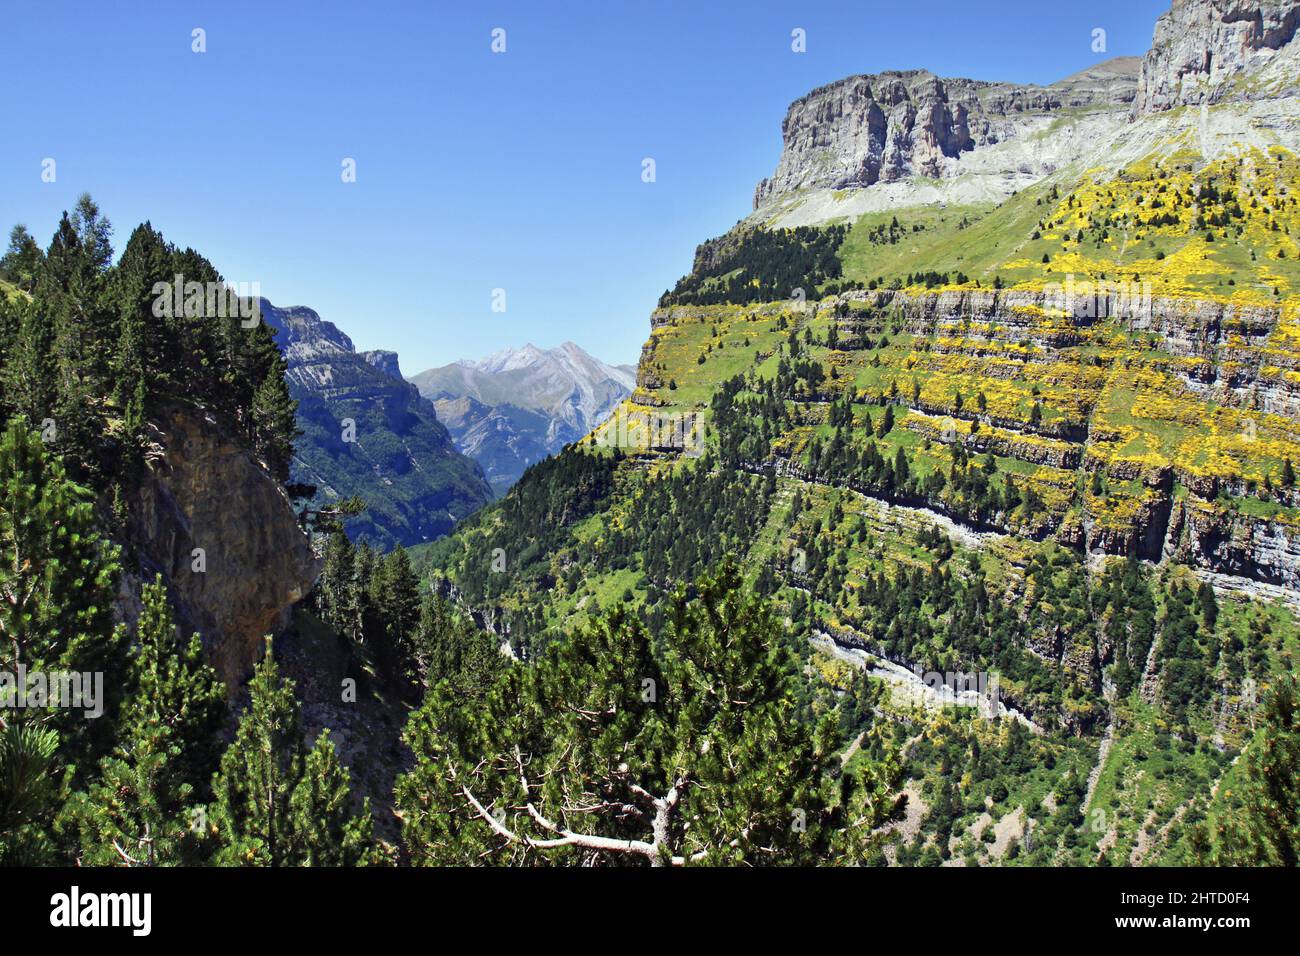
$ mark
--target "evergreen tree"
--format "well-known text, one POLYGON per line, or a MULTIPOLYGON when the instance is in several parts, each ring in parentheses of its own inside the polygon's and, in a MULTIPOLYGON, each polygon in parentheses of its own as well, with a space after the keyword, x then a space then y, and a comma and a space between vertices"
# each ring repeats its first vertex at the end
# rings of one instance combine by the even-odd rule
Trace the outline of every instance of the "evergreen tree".
POLYGON ((36 865, 49 861, 52 848, 45 823, 49 805, 56 795, 55 764, 59 738, 56 732, 32 722, 0 716, 0 866, 36 865))
POLYGON ((8 351, 0 381, 3 385, 3 404, 11 413, 22 417, 37 427, 58 429, 55 416, 57 367, 54 352, 54 327, 48 316, 35 303, 21 303, 13 307, 17 320, 16 335, 8 351))
POLYGON ((100 697, 81 710, 68 706, 21 710, 4 719, 0 787, 0 830, 14 830, 12 850, 0 850, 0 856, 38 861, 54 850, 52 823, 70 788, 79 785, 111 741, 124 642, 111 617, 117 556, 96 532, 92 505, 83 491, 68 480, 59 461, 48 453, 38 434, 27 431, 25 419, 12 419, 0 440, 0 649, 0 672, 17 675, 21 666, 28 673, 104 674, 100 697), (96 720, 84 716, 91 704, 102 713, 96 720))
POLYGON ((381 655, 385 668, 393 679, 404 685, 414 680, 417 675, 413 651, 413 641, 420 614, 419 582, 412 569, 408 555, 404 548, 399 546, 385 557, 377 573, 376 602, 381 614, 383 630, 381 655))
POLYGON ((205 662, 200 638, 197 633, 184 640, 176 626, 161 578, 142 589, 143 607, 139 623, 130 676, 133 698, 123 712, 126 729, 150 723, 166 727, 185 746, 177 765, 181 776, 199 790, 205 790, 218 758, 217 735, 225 719, 225 689, 212 667, 205 662))
POLYGON ((99 207, 88 193, 82 193, 79 197, 70 218, 70 223, 77 236, 88 267, 95 272, 103 273, 110 267, 113 251, 111 246, 112 226, 110 221, 102 215, 99 207))
POLYGON ((265 375, 253 396, 250 413, 253 424, 254 447, 263 458, 271 475, 281 483, 288 481, 294 441, 301 433, 296 426, 297 401, 291 399, 284 376, 285 368, 282 358, 264 373, 265 375))
POLYGON ((892 791, 900 774, 893 758, 842 773, 834 742, 838 735, 834 713, 812 727, 799 713, 792 675, 798 672, 767 605, 746 592, 733 564, 699 581, 693 602, 682 589, 674 600, 661 660, 647 631, 620 606, 573 638, 553 645, 538 661, 505 668, 482 701, 461 700, 447 681, 438 685, 408 723, 406 737, 417 757, 416 767, 398 781, 397 798, 409 850, 417 863, 476 861, 485 853, 505 862, 614 862, 654 864, 861 861, 870 846, 869 834, 901 808, 892 791))
POLYGON ((102 761, 98 780, 72 800, 65 815, 80 834, 82 865, 160 865, 197 861, 202 855, 198 841, 203 830, 194 812, 215 766, 216 738, 225 714, 225 691, 212 668, 204 662, 198 634, 186 642, 179 637, 161 580, 143 587, 143 603, 129 675, 132 691, 122 710, 122 726, 114 752, 102 761))
POLYGON ((52 322, 54 367, 54 402, 51 416, 58 427, 53 443, 71 472, 80 478, 92 478, 97 472, 96 444, 103 432, 102 411, 95 400, 107 370, 98 343, 102 330, 100 304, 104 277, 91 261, 69 216, 65 212, 49 247, 37 282, 35 295, 37 306, 52 322))
POLYGON ((303 778, 290 797, 291 826, 299 849, 297 863, 306 866, 355 866, 378 862, 372 836, 373 819, 368 798, 363 800, 360 813, 354 816, 351 812, 350 772, 340 764, 328 730, 323 730, 306 758, 303 778))
POLYGON ((250 703, 239 724, 234 741, 223 756, 213 784, 214 800, 211 823, 219 844, 214 860, 221 865, 355 865, 372 859, 370 808, 365 801, 359 814, 350 814, 346 794, 350 777, 337 761, 331 741, 323 734, 309 754, 305 745, 299 708, 291 681, 281 677, 268 640, 266 653, 249 685, 250 703))
POLYGON ((365 648, 369 651, 379 635, 383 633, 382 620, 376 597, 378 559, 373 548, 363 540, 356 548, 353 565, 350 587, 355 595, 355 618, 347 623, 348 629, 345 633, 354 644, 365 648))
MULTIPOLYGON (((0 671, 15 673, 20 663, 29 671, 121 674, 125 644, 121 629, 113 627, 112 610, 117 570, 116 551, 96 531, 93 506, 84 490, 69 480, 57 458, 49 454, 38 433, 28 431, 24 419, 14 419, 0 438, 0 591, 0 671)), ((53 710, 44 722, 59 729, 64 748, 81 740, 103 740, 116 705, 116 695, 106 702, 106 718, 86 721, 77 711, 53 710)), ((112 693, 117 681, 105 681, 105 693, 112 693)))
POLYGON ((31 293, 34 289, 44 257, 42 250, 25 225, 17 224, 11 229, 9 244, 4 256, 0 258, 0 277, 22 290, 31 293))
POLYGON ((445 682, 460 699, 481 699, 504 666, 504 659, 490 635, 479 632, 466 618, 455 613, 447 600, 440 595, 426 594, 421 604, 419 617, 413 641, 413 651, 417 673, 426 688, 445 682))
POLYGON ((322 620, 340 635, 346 635, 359 614, 356 605, 358 597, 353 586, 355 551, 349 537, 341 530, 337 530, 330 537, 326 545, 322 570, 316 586, 316 605, 322 620))
MULTIPOLYGON (((168 336, 175 333, 175 322, 155 313, 156 285, 172 283, 171 254, 161 235, 147 222, 135 228, 128 240, 110 283, 109 296, 112 307, 116 312, 119 335, 113 366, 116 382, 115 401, 123 409, 142 389, 146 396, 154 394, 159 379, 168 378, 168 336)), ((145 411, 143 407, 139 410, 142 421, 145 411)))
POLYGON ((220 865, 293 865, 297 860, 290 800, 304 774, 305 749, 298 705, 290 681, 281 678, 268 640, 265 656, 257 666, 249 686, 250 702, 237 727, 236 738, 222 757, 213 785, 214 803, 210 821, 220 845, 214 859, 220 865))
POLYGON ((85 352, 86 374, 92 384, 90 391, 97 396, 109 391, 111 361, 119 338, 117 316, 108 293, 108 274, 113 252, 111 241, 113 227, 87 192, 78 198, 69 222, 77 235, 80 260, 78 272, 85 284, 84 299, 81 305, 81 316, 85 326, 85 352))
POLYGON ((1215 851, 1211 860, 1217 865, 1300 866, 1300 688, 1294 675, 1287 674, 1280 677, 1263 703, 1260 726, 1244 754, 1241 793, 1235 796, 1236 804, 1221 820, 1215 836, 1215 851))

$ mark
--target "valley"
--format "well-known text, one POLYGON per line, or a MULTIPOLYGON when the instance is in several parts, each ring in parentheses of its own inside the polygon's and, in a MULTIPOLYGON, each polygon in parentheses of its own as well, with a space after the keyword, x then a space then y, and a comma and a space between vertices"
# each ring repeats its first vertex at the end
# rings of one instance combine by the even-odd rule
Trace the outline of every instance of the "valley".
POLYGON ((512 347, 406 376, 395 350, 365 350, 314 309, 239 296, 209 259, 142 222, 115 254, 112 226, 88 193, 80 195, 46 247, 15 225, 0 278, 0 669, 106 673, 105 722, 0 709, 0 864, 76 866, 416 866, 1295 867, 1300 856, 1300 208, 1300 1, 1171 0, 1143 57, 1107 57, 1048 85, 940 76, 922 68, 849 76, 799 95, 783 115, 780 154, 732 229, 698 244, 689 269, 653 304, 636 366, 609 365, 574 344, 512 347), (154 290, 177 275, 225 293, 237 309, 157 312, 154 290))
MULTIPOLYGON (((1300 143, 1289 88, 1224 79, 1196 108, 1152 98, 1160 57, 1113 62, 1054 87, 1017 91, 911 73, 861 77, 817 91, 790 107, 778 173, 757 188, 754 213, 727 235, 699 246, 693 269, 654 310, 631 397, 567 457, 593 459, 552 470, 601 474, 600 495, 575 514, 536 509, 566 493, 563 478, 539 475, 515 501, 480 513, 421 557, 469 608, 491 607, 497 630, 525 657, 611 608, 635 608, 652 632, 664 624, 671 592, 729 555, 784 617, 794 651, 814 675, 813 713, 879 693, 860 688, 862 652, 902 669, 998 673, 1004 705, 1023 712, 1040 733, 1032 771, 1010 755, 981 770, 984 748, 1006 746, 1007 727, 947 708, 926 718, 885 703, 916 793, 929 807, 915 843, 889 851, 891 860, 983 863, 976 816, 1018 821, 1019 860, 1033 864, 1188 863, 1221 851, 1206 821, 1222 820, 1260 689, 1289 671, 1295 648, 1297 409, 1290 398, 1300 143), (703 458, 637 438, 642 423, 688 419, 702 424, 703 458), (924 133, 876 116, 874 103, 939 102, 924 133), (961 781, 933 776, 939 753, 961 781), (506 554, 506 571, 489 569, 489 555, 506 554)), ((1228 71, 1273 73, 1297 62, 1293 19, 1283 42, 1230 60, 1228 71)), ((1212 47, 1211 4, 1178 3, 1212 47)))

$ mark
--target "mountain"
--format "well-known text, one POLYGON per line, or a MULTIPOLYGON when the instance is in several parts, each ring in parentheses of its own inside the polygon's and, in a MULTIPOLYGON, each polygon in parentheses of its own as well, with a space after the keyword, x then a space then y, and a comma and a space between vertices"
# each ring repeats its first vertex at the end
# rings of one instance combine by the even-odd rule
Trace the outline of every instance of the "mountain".
POLYGON ((1190 105, 1268 101, 1282 107, 1281 113, 1293 102, 1296 76, 1300 71, 1300 51, 1293 42, 1300 19, 1294 0, 1221 3, 1210 0, 1178 0, 1157 22, 1155 43, 1144 59, 1134 111, 1135 116, 1190 105))
POLYGON ((633 390, 635 373, 630 366, 611 366, 595 358, 570 341, 556 348, 543 350, 531 344, 518 349, 505 349, 479 360, 462 360, 411 377, 421 394, 432 401, 460 450, 481 465, 498 495, 511 486, 529 466, 584 436, 605 418, 633 390))
POLYGON ((1047 87, 940 78, 922 70, 849 78, 814 91, 788 108, 777 169, 756 188, 754 210, 730 232, 700 244, 693 265, 653 310, 633 393, 589 439, 538 468, 428 552, 434 581, 526 659, 617 606, 662 636, 677 613, 676 591, 724 560, 737 560, 749 585, 773 603, 811 677, 810 710, 821 715, 871 685, 886 734, 906 741, 909 834, 893 833, 888 863, 1179 864, 1231 857, 1232 842, 1199 821, 1233 818, 1238 754, 1260 755, 1254 723, 1260 689, 1287 679, 1300 632, 1300 99, 1297 95, 1300 3, 1176 0, 1143 59, 1110 60, 1047 87), (956 714, 953 703, 977 675, 996 685, 983 721, 956 714), (490 554, 504 554, 508 573, 493 573, 490 554))
MULTIPOLYGON (((756 210, 791 194, 819 190, 859 189, 880 184, 905 183, 909 190, 924 188, 916 179, 959 180, 945 194, 966 199, 1001 197, 1055 169, 1095 136, 1105 135, 1126 118, 1136 94, 1140 60, 1131 57, 1114 59, 1047 87, 940 78, 923 70, 856 76, 821 87, 791 105, 782 126, 784 149, 775 173, 757 186, 754 202, 756 210)), ((900 189, 888 192, 892 201, 907 193, 900 189)))
POLYGON ((938 77, 922 70, 855 76, 819 88, 791 105, 782 126, 783 151, 775 173, 758 185, 748 223, 781 226, 820 224, 913 205, 998 203, 1060 171, 1100 168, 1115 172, 1151 153, 1167 153, 1187 141, 1207 160, 1244 145, 1260 148, 1295 142, 1300 118, 1294 109, 1294 82, 1300 71, 1294 38, 1297 18, 1294 0, 1221 4, 1210 0, 1178 0, 1157 22, 1152 49, 1142 58, 1113 58, 1046 87, 938 77))
POLYGON ((302 435, 296 442, 291 471, 292 480, 316 486, 318 503, 359 496, 367 503, 366 511, 345 523, 350 535, 384 548, 421 543, 447 533, 454 524, 493 497, 479 466, 458 452, 432 405, 401 377, 396 353, 387 351, 357 352, 348 336, 307 307, 278 308, 263 298, 261 315, 276 332, 286 363, 290 395, 298 402, 297 421, 302 435))

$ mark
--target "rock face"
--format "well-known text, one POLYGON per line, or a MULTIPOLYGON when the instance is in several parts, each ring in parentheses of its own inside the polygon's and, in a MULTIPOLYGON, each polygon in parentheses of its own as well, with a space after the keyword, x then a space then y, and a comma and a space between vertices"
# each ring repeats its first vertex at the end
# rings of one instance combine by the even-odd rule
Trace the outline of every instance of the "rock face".
POLYGON ((1300 117, 1294 108, 1294 91, 1300 84, 1300 0, 1177 0, 1156 24, 1152 48, 1142 57, 1113 58, 1046 87, 942 78, 921 70, 853 76, 815 90, 791 104, 782 126, 783 150, 774 174, 758 184, 748 225, 789 227, 855 219, 863 214, 931 204, 996 204, 1054 174, 1064 182, 1093 169, 1117 169, 1146 157, 1193 148, 1208 160, 1232 154, 1243 147, 1300 149, 1300 117))
POLYGON ((563 445, 547 439, 554 423, 546 415, 507 404, 493 406, 485 404, 468 395, 454 398, 444 397, 433 401, 440 419, 444 422, 459 449, 480 465, 494 491, 499 495, 516 482, 528 466, 545 458, 563 445))
POLYGON ((809 189, 841 189, 893 182, 915 176, 934 178, 954 177, 963 171, 963 154, 1046 130, 1066 110, 1094 109, 1106 115, 1123 116, 1135 95, 1139 60, 1121 57, 1047 87, 940 78, 926 71, 891 72, 851 77, 813 91, 791 105, 782 126, 783 152, 774 175, 760 182, 753 201, 756 209, 786 193, 809 189))
MULTIPOLYGON (((291 607, 308 593, 320 568, 284 491, 242 444, 223 434, 214 419, 197 409, 174 406, 153 423, 153 446, 148 456, 146 472, 129 505, 128 537, 143 580, 162 574, 183 627, 200 632, 210 661, 232 690, 249 675, 262 650, 264 637, 285 627, 291 607)), ((127 581, 127 592, 138 593, 137 581, 127 581)), ((129 603, 123 616, 134 617, 129 603)))
POLYGON ((1290 521, 1253 517, 1236 513, 1213 502, 1194 500, 1179 505, 1174 512, 1169 534, 1164 542, 1164 556, 1187 562, 1224 575, 1249 579, 1283 587, 1294 593, 1300 591, 1300 530, 1290 521))
POLYGON ((357 353, 349 337, 308 307, 279 308, 262 299, 261 316, 277 330, 277 340, 286 358, 291 396, 299 402, 298 425, 303 434, 296 443, 291 479, 318 487, 318 503, 359 495, 367 502, 367 510, 346 524, 349 534, 385 548, 431 540, 447 533, 454 523, 492 499, 491 491, 478 465, 458 452, 430 402, 421 398, 415 387, 401 378, 396 352, 384 351, 357 353))
POLYGON ((1180 106, 1256 100, 1292 95, 1300 75, 1300 45, 1294 42, 1300 19, 1300 0, 1174 0, 1172 8, 1157 20, 1152 48, 1144 58, 1133 110, 1134 116, 1167 110, 1180 106))
POLYGON ((610 365, 595 358, 570 341, 545 351, 531 344, 519 349, 507 349, 479 360, 463 360, 411 377, 421 394, 433 401, 461 451, 474 458, 483 468, 498 495, 511 486, 529 465, 581 438, 605 419, 635 387, 633 368, 610 365))
MULTIPOLYGON (((1202 299, 1153 297, 1140 303, 1112 290, 1065 300, 1056 294, 1030 290, 963 290, 919 295, 882 290, 847 293, 842 300, 868 304, 878 326, 884 316, 892 327, 920 337, 956 338, 967 323, 980 323, 1013 340, 1032 341, 1042 352, 1028 363, 1055 361, 1061 347, 1075 344, 1073 335, 1097 322, 1119 318, 1134 331, 1152 334, 1160 343, 1161 360, 1177 383, 1169 397, 1185 394, 1224 407, 1251 408, 1290 418, 1300 414, 1300 393, 1280 368, 1294 365, 1285 351, 1268 345, 1283 316, 1283 309, 1202 299), (1064 308, 1066 324, 1044 333, 1030 316, 1064 308)), ((1120 522, 1085 508, 1078 526, 1069 521, 1050 531, 1058 542, 1093 554, 1134 555, 1154 561, 1169 557, 1214 574, 1300 591, 1300 528, 1285 514, 1254 514, 1223 502, 1221 496, 1246 496, 1243 483, 1203 473, 1193 462, 1115 455, 1117 436, 1092 421, 1036 427, 911 400, 909 406, 934 418, 908 417, 909 427, 936 441, 939 421, 978 418, 992 429, 961 439, 969 450, 980 453, 990 450, 1068 471, 1104 471, 1116 480, 1139 482, 1144 489, 1132 499, 1132 509, 1120 522), (1176 496, 1175 483, 1186 491, 1176 496)), ((1274 489, 1272 496, 1288 509, 1300 504, 1300 495, 1293 489, 1274 489)), ((1091 407, 1102 405, 1105 382, 1099 378, 1097 391, 1078 385, 1091 407)), ((858 332, 853 320, 840 320, 841 334, 847 342, 858 332)), ((660 310, 653 322, 671 321, 670 310, 660 310)), ((829 301, 818 307, 833 310, 837 304, 829 301)), ((999 528, 1024 534, 1024 529, 999 528)))
POLYGON ((397 352, 382 350, 372 350, 359 353, 364 360, 373 367, 390 377, 401 380, 403 377, 401 372, 397 352))

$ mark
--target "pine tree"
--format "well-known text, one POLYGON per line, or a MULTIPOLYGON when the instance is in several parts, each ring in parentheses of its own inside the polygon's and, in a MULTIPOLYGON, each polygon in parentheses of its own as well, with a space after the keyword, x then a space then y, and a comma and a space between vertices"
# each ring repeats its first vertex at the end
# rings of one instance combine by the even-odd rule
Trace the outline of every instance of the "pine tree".
POLYGON ((296 426, 297 401, 291 399, 284 377, 283 360, 271 368, 254 393, 250 413, 253 424, 254 447, 264 460, 271 475, 281 483, 288 481, 294 441, 301 433, 296 426))
POLYGON ((62 815, 66 825, 77 830, 80 846, 77 863, 91 866, 145 866, 178 864, 197 854, 197 839, 183 805, 191 792, 178 781, 171 768, 179 748, 166 728, 155 723, 142 727, 101 763, 98 779, 87 790, 74 795, 62 815))
POLYGON ((69 221, 77 235, 80 260, 78 274, 85 285, 80 310, 81 318, 85 325, 85 372, 92 384, 91 391, 101 395, 109 389, 111 380, 111 363, 119 335, 117 316, 108 294, 108 273, 112 258, 112 226, 89 194, 83 193, 78 199, 69 221))
MULTIPOLYGON (((176 321, 165 317, 166 309, 154 309, 159 294, 154 291, 159 284, 170 285, 174 280, 170 252, 161 235, 146 222, 133 231, 123 251, 110 283, 108 298, 115 313, 119 332, 112 364, 116 381, 115 400, 123 408, 138 395, 141 386, 146 397, 155 394, 160 382, 168 380, 170 367, 168 338, 177 335, 176 321)), ((145 409, 140 408, 140 419, 144 419, 145 409)))
POLYGON ((298 864, 309 866, 358 866, 378 861, 372 838, 373 819, 368 798, 363 800, 360 813, 354 816, 351 812, 350 772, 340 764, 328 730, 322 730, 306 759, 304 776, 292 794, 290 802, 291 824, 298 849, 298 864))
POLYGON ((219 865, 294 865, 296 850, 290 803, 293 792, 304 777, 305 750, 299 712, 290 680, 282 679, 268 639, 266 652, 249 685, 250 703, 238 726, 236 737, 223 756, 213 784, 214 805, 209 819, 220 846, 214 858, 219 865))
POLYGON ((112 257, 112 226, 110 221, 102 215, 99 207, 87 192, 79 196, 69 222, 79 238, 79 243, 89 267, 99 273, 105 272, 110 266, 112 257))
POLYGON ((404 548, 399 546, 385 557, 377 573, 376 603, 382 614, 382 662, 391 677, 401 683, 411 682, 416 676, 413 642, 420 615, 419 583, 412 569, 408 555, 404 548))
POLYGON ((0 856, 39 860, 51 851, 53 818, 68 794, 63 786, 79 786, 112 739, 124 647, 122 631, 113 625, 111 612, 117 568, 115 551, 96 533, 93 507, 84 491, 69 481, 59 461, 48 453, 38 434, 28 431, 24 418, 12 419, 0 440, 0 644, 0 672, 17 675, 20 666, 30 673, 103 673, 102 697, 92 703, 103 710, 99 719, 85 719, 84 711, 69 707, 22 711, 5 717, 0 757, 0 830, 14 830, 0 845, 13 841, 11 849, 0 849, 0 856))
POLYGON ((1293 674, 1279 676, 1276 685, 1265 699, 1260 716, 1260 726, 1244 755, 1239 804, 1223 816, 1215 836, 1213 862, 1217 865, 1300 866, 1300 686, 1293 674))
POLYGON ((287 468, 292 455, 292 444, 298 433, 295 426, 296 403, 289 396, 284 380, 286 364, 275 341, 275 330, 261 320, 251 328, 244 328, 238 320, 222 320, 219 324, 230 352, 224 385, 228 396, 228 413, 243 424, 247 436, 266 460, 280 480, 287 480, 287 468), (248 410, 241 418, 239 410, 248 410))
POLYGON ((838 718, 832 713, 812 727, 801 714, 793 680, 798 667, 768 606, 744 589, 739 570, 731 564, 697 582, 694 601, 681 589, 673 600, 661 658, 648 631, 621 606, 532 662, 506 666, 480 700, 464 701, 450 681, 439 682, 409 722, 405 736, 417 758, 416 768, 399 779, 396 794, 407 844, 416 863, 496 861, 528 863, 543 854, 550 863, 733 864, 862 860, 871 847, 870 833, 897 813, 898 762, 891 757, 842 774, 836 747, 838 718))
POLYGON ((377 559, 374 551, 367 542, 362 541, 355 550, 350 588, 355 597, 353 605, 354 617, 345 623, 345 629, 342 633, 356 645, 369 649, 376 637, 383 632, 381 613, 376 601, 376 577, 377 559))
POLYGON ((877 436, 883 438, 893 429, 895 418, 892 405, 886 405, 883 417, 876 431, 877 436))
POLYGON ((355 559, 355 551, 349 538, 341 529, 331 535, 326 544, 322 572, 316 586, 316 604, 322 620, 339 634, 346 635, 359 614, 356 606, 357 595, 352 585, 355 559))
POLYGON ((442 595, 426 594, 423 599, 413 641, 413 652, 418 676, 427 688, 445 681, 462 700, 480 699, 495 679, 503 665, 503 658, 495 643, 489 636, 478 631, 471 622, 454 612, 450 604, 442 595))
POLYGON ((331 741, 323 734, 309 754, 303 735, 300 712, 292 681, 281 677, 268 640, 266 653, 249 686, 250 702, 213 782, 214 802, 210 822, 220 845, 213 860, 220 865, 354 865, 372 860, 370 807, 367 800, 358 815, 350 814, 346 797, 350 777, 337 761, 331 741))
POLYGON ((138 627, 136 646, 130 676, 134 698, 124 712, 127 730, 134 724, 155 723, 168 727, 184 745, 180 773, 197 788, 205 788, 217 761, 218 754, 216 737, 225 719, 225 689, 212 667, 206 663, 198 633, 184 640, 175 624, 161 578, 142 589, 143 608, 138 627))
POLYGON ((44 259, 42 250, 25 225, 17 224, 11 229, 9 245, 4 256, 0 258, 0 277, 22 290, 29 293, 33 291, 44 259))
POLYGON ((113 753, 101 762, 99 777, 86 792, 76 794, 65 815, 80 834, 82 865, 161 865, 195 861, 203 857, 199 840, 203 831, 196 811, 216 762, 216 737, 225 716, 225 692, 213 669, 205 663, 197 633, 184 642, 176 629, 163 584, 158 580, 144 587, 136 643, 129 673, 132 692, 122 709, 122 724, 113 753))
POLYGON ((49 805, 56 793, 54 770, 59 738, 56 732, 29 721, 0 717, 0 866, 38 865, 49 861, 52 848, 45 823, 49 805))
POLYGON ((21 303, 13 307, 18 319, 16 335, 5 361, 1 380, 4 406, 14 414, 22 417, 37 427, 57 426, 55 418, 57 368, 54 353, 54 329, 49 317, 35 303, 21 303))
MULTIPOLYGON (((61 464, 22 418, 12 420, 0 440, 0 601, 0 670, 14 673, 20 663, 30 671, 54 671, 121 673, 125 646, 121 629, 113 627, 112 610, 118 566, 116 550, 99 536, 89 495, 68 479, 61 464)), ((53 712, 47 722, 59 729, 65 747, 90 738, 100 739, 107 730, 116 704, 116 695, 106 703, 109 719, 85 720, 65 709, 53 712)), ((105 681, 106 693, 114 691, 115 682, 105 681)))
POLYGON ((101 300, 105 278, 89 257, 69 215, 65 212, 49 247, 37 280, 35 293, 36 305, 53 325, 54 401, 50 415, 58 429, 53 443, 71 472, 82 479, 93 479, 98 473, 96 445, 103 432, 102 413, 95 397, 107 375, 106 356, 98 345, 103 331, 101 300))

